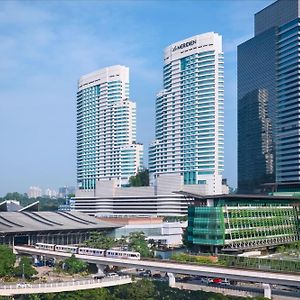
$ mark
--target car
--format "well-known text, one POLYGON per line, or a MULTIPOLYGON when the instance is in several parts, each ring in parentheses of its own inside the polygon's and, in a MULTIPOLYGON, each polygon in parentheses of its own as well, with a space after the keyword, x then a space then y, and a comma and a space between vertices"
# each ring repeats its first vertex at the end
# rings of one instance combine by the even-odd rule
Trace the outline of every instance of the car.
POLYGON ((55 261, 52 259, 50 259, 46 261, 46 266, 50 267, 54 267, 55 265, 55 261))
POLYGON ((155 273, 157 274, 154 274, 151 276, 155 279, 161 279, 161 277, 162 277, 160 273, 155 273))
POLYGON ((230 282, 226 279, 225 279, 221 281, 220 284, 221 285, 229 286, 230 284, 230 282))
POLYGON ((37 267, 41 267, 45 265, 44 262, 45 261, 39 261, 33 264, 35 265, 33 266, 37 267))
POLYGON ((206 284, 208 284, 212 282, 212 279, 211 278, 203 277, 199 280, 203 283, 206 284))
POLYGON ((220 284, 223 280, 220 278, 215 278, 211 281, 216 284, 220 284))
POLYGON ((32 285, 24 282, 20 282, 22 283, 18 283, 17 286, 19 288, 23 288, 32 287, 32 285))
POLYGON ((105 277, 105 275, 103 274, 95 274, 91 277, 94 279, 101 279, 105 277))
POLYGON ((107 273, 106 276, 107 277, 111 278, 120 276, 116 273, 107 273))
POLYGON ((139 276, 141 276, 145 278, 147 278, 151 277, 151 272, 150 274, 146 272, 143 272, 139 273, 139 276))
POLYGON ((145 270, 146 269, 140 268, 136 268, 136 272, 144 272, 145 270))

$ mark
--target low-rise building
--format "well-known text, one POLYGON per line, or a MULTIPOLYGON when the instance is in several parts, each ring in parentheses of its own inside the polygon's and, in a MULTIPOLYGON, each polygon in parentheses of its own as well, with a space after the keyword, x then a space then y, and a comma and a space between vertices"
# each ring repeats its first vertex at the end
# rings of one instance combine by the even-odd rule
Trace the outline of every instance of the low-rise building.
POLYGON ((133 216, 123 216, 125 215, 117 216, 113 215, 109 216, 98 216, 97 218, 103 221, 114 224, 120 226, 114 229, 111 234, 114 238, 119 239, 123 236, 129 236, 130 233, 139 232, 143 232, 148 240, 154 240, 159 246, 168 247, 177 247, 182 245, 182 239, 183 229, 187 227, 187 222, 164 222, 163 218, 159 217, 139 216, 141 217, 133 216))
POLYGON ((233 251, 237 252, 251 249, 268 248, 283 244, 288 244, 299 240, 299 207, 297 203, 300 198, 281 196, 243 195, 230 195, 208 196, 204 197, 193 195, 195 199, 195 203, 188 208, 188 241, 201 250, 208 249, 213 252, 224 251, 233 251))
POLYGON ((23 244, 33 245, 38 242, 54 244, 80 244, 87 240, 92 232, 99 231, 103 231, 108 232, 118 227, 118 225, 98 220, 85 214, 77 212, 71 212, 27 211, 23 209, 22 211, 0 211, 0 244, 7 244, 11 246, 23 244))

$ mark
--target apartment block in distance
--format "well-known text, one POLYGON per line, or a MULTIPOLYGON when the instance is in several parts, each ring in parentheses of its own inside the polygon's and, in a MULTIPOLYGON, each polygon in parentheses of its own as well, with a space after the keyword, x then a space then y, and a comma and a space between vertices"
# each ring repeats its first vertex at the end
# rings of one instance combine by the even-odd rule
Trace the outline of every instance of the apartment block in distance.
POLYGON ((300 0, 278 0, 255 15, 255 36, 238 46, 238 188, 240 193, 259 193, 261 185, 266 183, 287 184, 300 182, 300 129, 299 125, 300 113, 299 98, 300 82, 299 75, 300 65, 299 61, 300 47, 299 43, 300 25, 300 0))
POLYGON ((172 185, 176 181, 179 189, 187 190, 207 194, 222 194, 222 174, 224 162, 224 119, 223 115, 224 109, 224 86, 222 38, 218 33, 210 32, 191 37, 168 46, 164 52, 163 89, 158 95, 156 101, 156 126, 155 133, 156 139, 150 147, 149 164, 153 184, 159 188, 159 181, 172 185))
POLYGON ((77 102, 77 180, 79 189, 85 190, 96 189, 96 181, 103 181, 115 179, 118 186, 122 186, 127 185, 130 177, 135 175, 143 164, 143 146, 136 142, 136 104, 129 99, 129 70, 126 66, 116 65, 99 70, 81 77, 78 83, 77 102))

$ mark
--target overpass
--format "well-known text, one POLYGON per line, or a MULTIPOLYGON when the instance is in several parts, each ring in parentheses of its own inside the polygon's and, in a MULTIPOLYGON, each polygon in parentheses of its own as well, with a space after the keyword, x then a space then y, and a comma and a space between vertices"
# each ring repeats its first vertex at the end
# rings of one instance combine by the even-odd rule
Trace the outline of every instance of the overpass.
MULTIPOLYGON (((282 285, 300 287, 300 274, 286 274, 286 273, 257 270, 249 270, 219 266, 204 266, 192 264, 179 263, 162 260, 161 261, 155 260, 139 260, 119 259, 104 257, 99 257, 75 254, 77 258, 87 262, 97 264, 99 271, 108 265, 130 268, 141 268, 170 273, 169 280, 170 286, 175 285, 175 278, 171 274, 178 274, 195 275, 209 277, 218 277, 236 281, 244 281, 257 283, 282 285)), ((15 246, 14 249, 16 253, 22 254, 29 254, 35 256, 42 256, 60 258, 67 258, 72 255, 68 253, 44 250, 25 246, 15 246)))
POLYGON ((88 279, 76 281, 62 282, 57 282, 40 284, 30 284, 24 285, 24 287, 17 284, 11 285, 0 285, 0 296, 10 296, 28 294, 56 293, 59 292, 73 291, 91 289, 109 287, 118 285, 127 284, 132 282, 130 276, 118 276, 120 277, 97 279, 99 280, 92 279, 88 279))

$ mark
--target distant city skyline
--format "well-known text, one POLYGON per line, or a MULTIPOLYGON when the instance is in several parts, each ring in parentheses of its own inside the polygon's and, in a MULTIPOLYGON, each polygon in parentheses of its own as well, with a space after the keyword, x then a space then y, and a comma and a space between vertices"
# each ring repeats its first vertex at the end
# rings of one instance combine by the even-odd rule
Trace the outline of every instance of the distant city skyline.
POLYGON ((131 1, 91 1, 86 5, 87 1, 54 1, 48 2, 0 1, 0 8, 0 100, 0 134, 2 145, 0 162, 2 174, 0 188, 0 197, 9 192, 26 192, 29 186, 33 184, 44 187, 76 184, 76 148, 74 147, 76 138, 76 81, 83 74, 112 65, 121 64, 130 67, 131 87, 131 98, 137 101, 137 140, 144 144, 146 157, 148 147, 155 135, 154 116, 156 94, 162 89, 162 49, 176 41, 204 32, 214 31, 222 34, 225 63, 225 164, 224 178, 228 178, 229 185, 236 186, 237 147, 236 122, 236 46, 253 35, 253 14, 275 1, 270 0, 254 1, 222 1, 131 1))

